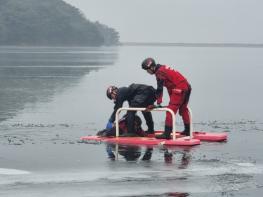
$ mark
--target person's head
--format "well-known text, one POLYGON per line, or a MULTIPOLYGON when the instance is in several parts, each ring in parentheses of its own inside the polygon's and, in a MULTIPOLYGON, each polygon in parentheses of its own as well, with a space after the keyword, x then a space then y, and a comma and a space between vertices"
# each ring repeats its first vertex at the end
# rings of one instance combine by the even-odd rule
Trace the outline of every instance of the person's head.
POLYGON ((149 74, 154 74, 156 71, 156 64, 154 59, 149 57, 150 58, 147 58, 143 61, 141 65, 142 69, 146 70, 149 74))
POLYGON ((115 86, 109 86, 107 89, 106 93, 107 97, 111 100, 114 100, 115 101, 117 97, 118 92, 118 88, 115 86))

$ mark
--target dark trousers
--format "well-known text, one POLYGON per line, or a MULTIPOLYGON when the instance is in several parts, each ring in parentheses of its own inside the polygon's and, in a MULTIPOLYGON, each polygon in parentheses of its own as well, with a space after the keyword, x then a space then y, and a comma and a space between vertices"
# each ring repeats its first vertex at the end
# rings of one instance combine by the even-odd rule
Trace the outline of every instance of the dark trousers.
MULTIPOLYGON (((149 87, 149 88, 145 90, 143 94, 141 94, 134 96, 134 97, 129 104, 130 107, 135 107, 137 108, 142 107, 146 107, 150 105, 153 105, 156 99, 155 96, 155 89, 151 87, 149 87)), ((128 133, 134 133, 134 122, 136 111, 128 111, 127 115, 128 133)), ((153 121, 151 112, 147 112, 143 111, 142 113, 146 122, 146 124, 148 128, 149 131, 154 131, 154 123, 153 121)))

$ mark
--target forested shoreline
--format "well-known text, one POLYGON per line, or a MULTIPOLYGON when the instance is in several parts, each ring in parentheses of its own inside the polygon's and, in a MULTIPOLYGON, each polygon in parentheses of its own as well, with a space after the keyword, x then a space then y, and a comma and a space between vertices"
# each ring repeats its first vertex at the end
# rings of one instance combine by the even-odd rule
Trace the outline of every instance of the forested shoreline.
POLYGON ((16 46, 90 46, 113 45, 119 44, 119 35, 116 30, 98 22, 91 22, 82 14, 80 10, 61 0, 0 0, 0 45, 9 46, 15 45, 16 46))

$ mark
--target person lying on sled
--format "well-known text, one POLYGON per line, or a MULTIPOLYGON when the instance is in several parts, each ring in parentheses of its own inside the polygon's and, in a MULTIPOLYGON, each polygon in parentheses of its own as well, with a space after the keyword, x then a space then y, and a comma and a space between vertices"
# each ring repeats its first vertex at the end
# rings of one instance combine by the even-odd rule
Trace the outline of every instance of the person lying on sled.
MULTIPOLYGON (((134 132, 135 136, 139 136, 141 137, 146 136, 146 134, 142 128, 141 125, 142 125, 142 121, 140 117, 137 115, 135 115, 134 126, 134 132)), ((125 136, 125 135, 128 131, 128 117, 126 113, 119 121, 119 132, 120 136, 125 136)), ((98 132, 97 135, 98 136, 108 137, 112 136, 116 136, 116 125, 114 124, 115 125, 111 128, 107 128, 103 130, 98 132)))
MULTIPOLYGON (((127 101, 130 107, 140 108, 152 106, 156 100, 156 96, 155 95, 156 91, 152 86, 141 84, 131 84, 130 86, 126 87, 121 87, 117 88, 116 86, 111 86, 107 88, 106 94, 109 99, 114 101, 114 110, 112 113, 106 128, 111 128, 112 124, 115 120, 115 115, 118 109, 122 107, 124 102, 127 101)), ((134 119, 136 112, 137 111, 128 111, 127 114, 127 123, 128 131, 124 134, 128 137, 130 137, 134 136, 134 119)), ((154 132, 154 123, 152 117, 152 115, 150 111, 142 111, 142 113, 146 122, 148 129, 146 132, 148 134, 153 134, 154 132)))

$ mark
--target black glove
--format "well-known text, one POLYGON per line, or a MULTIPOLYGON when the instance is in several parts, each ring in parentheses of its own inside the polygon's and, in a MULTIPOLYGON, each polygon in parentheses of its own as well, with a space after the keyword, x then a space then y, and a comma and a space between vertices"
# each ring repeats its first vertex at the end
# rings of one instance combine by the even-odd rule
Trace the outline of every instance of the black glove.
POLYGON ((157 107, 154 105, 148 105, 146 108, 147 113, 148 112, 154 109, 155 108, 157 107))

